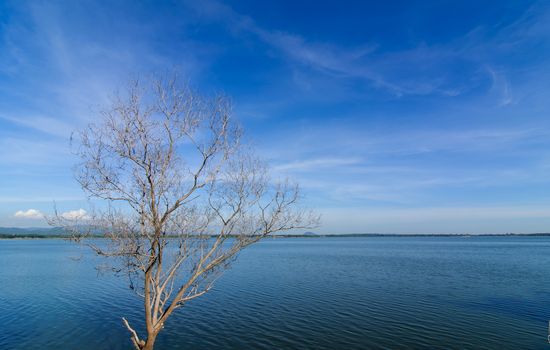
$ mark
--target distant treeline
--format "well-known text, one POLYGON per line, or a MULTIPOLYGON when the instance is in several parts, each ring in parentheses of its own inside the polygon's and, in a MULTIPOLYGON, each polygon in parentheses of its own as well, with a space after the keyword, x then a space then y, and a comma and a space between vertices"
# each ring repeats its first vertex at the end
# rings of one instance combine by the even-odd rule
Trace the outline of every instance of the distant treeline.
MULTIPOLYGON (((517 233, 481 234, 411 234, 389 233, 365 233, 343 234, 324 234, 313 236, 314 237, 471 237, 469 236, 476 237, 511 236, 550 236, 550 232, 546 233, 517 233)), ((297 237, 302 237, 302 235, 297 235, 297 237)))
POLYGON ((0 233, 0 239, 19 239, 23 238, 28 239, 41 239, 62 238, 69 238, 69 236, 65 235, 59 235, 53 234, 49 235, 41 234, 34 234, 30 233, 20 234, 12 234, 0 233))
POLYGON ((509 236, 550 236, 550 233, 514 233, 492 234, 410 234, 388 233, 355 233, 351 234, 317 234, 313 235, 309 234, 305 235, 299 234, 290 234, 286 235, 282 234, 273 236, 279 238, 291 237, 302 238, 306 237, 308 238, 331 237, 486 237, 509 236))
MULTIPOLYGON (((304 234, 282 234, 267 236, 273 238, 315 238, 332 237, 336 238, 349 237, 491 237, 514 236, 550 236, 550 233, 527 233, 483 234, 409 234, 365 233, 343 234, 319 234, 308 233, 304 234)), ((63 230, 58 228, 48 229, 40 229, 35 232, 31 231, 31 229, 18 229, 13 233, 5 233, 3 228, 0 228, 0 239, 59 239, 67 239, 72 237, 71 235, 67 235, 63 230)), ((100 234, 96 234, 92 235, 87 235, 86 238, 96 239, 100 238, 104 238, 104 236, 100 234)), ((230 235, 227 237, 236 237, 236 235, 230 235)), ((211 235, 211 237, 217 237, 217 235, 211 235)))

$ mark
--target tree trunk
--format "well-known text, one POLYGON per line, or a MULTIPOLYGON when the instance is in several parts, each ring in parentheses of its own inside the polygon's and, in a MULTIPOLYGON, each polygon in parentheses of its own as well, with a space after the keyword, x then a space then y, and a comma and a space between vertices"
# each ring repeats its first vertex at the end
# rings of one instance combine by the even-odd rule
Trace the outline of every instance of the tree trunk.
POLYGON ((152 350, 154 349, 154 345, 156 338, 157 334, 148 336, 147 341, 146 339, 145 346, 144 344, 142 348, 141 346, 141 350, 152 350))

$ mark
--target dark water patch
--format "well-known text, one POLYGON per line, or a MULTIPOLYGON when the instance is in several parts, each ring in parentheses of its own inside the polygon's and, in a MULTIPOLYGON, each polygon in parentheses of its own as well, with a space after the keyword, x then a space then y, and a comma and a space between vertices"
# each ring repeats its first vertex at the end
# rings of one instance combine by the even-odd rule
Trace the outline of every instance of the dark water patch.
MULTIPOLYGON (((547 321, 550 317, 550 237, 476 237, 467 239, 459 237, 372 237, 368 238, 349 238, 283 239, 267 240, 243 253, 233 268, 224 275, 208 295, 191 303, 170 319, 158 340, 158 349, 527 349, 546 349, 547 321)), ((120 320, 126 316, 140 331, 141 300, 127 289, 127 280, 109 275, 98 276, 95 266, 99 261, 88 252, 61 240, 19 241, 0 241, 0 349, 131 349, 127 332, 120 320), (81 260, 70 259, 83 255, 81 260)))

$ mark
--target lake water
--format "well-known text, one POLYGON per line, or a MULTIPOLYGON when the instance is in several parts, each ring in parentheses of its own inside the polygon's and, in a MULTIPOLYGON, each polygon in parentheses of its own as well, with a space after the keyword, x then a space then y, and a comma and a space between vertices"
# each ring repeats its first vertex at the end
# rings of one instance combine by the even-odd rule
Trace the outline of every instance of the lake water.
MULTIPOLYGON (((369 238, 310 238, 268 239, 246 250, 210 293, 180 309, 176 317, 171 318, 157 341, 157 349, 528 349, 548 349, 547 337, 550 314, 550 237, 373 237, 369 238)), ((139 328, 141 300, 128 289, 125 278, 98 274, 95 267, 98 262, 86 249, 61 240, 0 240, 0 349, 131 349, 128 333, 120 321, 123 315, 139 328)))

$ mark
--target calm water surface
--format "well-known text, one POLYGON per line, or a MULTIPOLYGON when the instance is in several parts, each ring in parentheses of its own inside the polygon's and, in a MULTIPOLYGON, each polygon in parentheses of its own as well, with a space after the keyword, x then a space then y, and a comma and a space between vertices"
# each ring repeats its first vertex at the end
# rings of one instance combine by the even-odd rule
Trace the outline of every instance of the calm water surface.
MULTIPOLYGON (((158 340, 158 349, 532 349, 547 349, 547 323, 550 318, 550 237, 486 237, 464 238, 432 237, 382 238, 321 238, 269 239, 243 252, 235 265, 218 282, 213 291, 180 310, 178 315, 170 320, 158 340)), ((0 240, 0 349, 131 349, 127 332, 120 320, 123 315, 139 328, 141 300, 127 289, 127 280, 109 275, 98 275, 95 266, 100 262, 85 249, 60 240, 0 240)))

